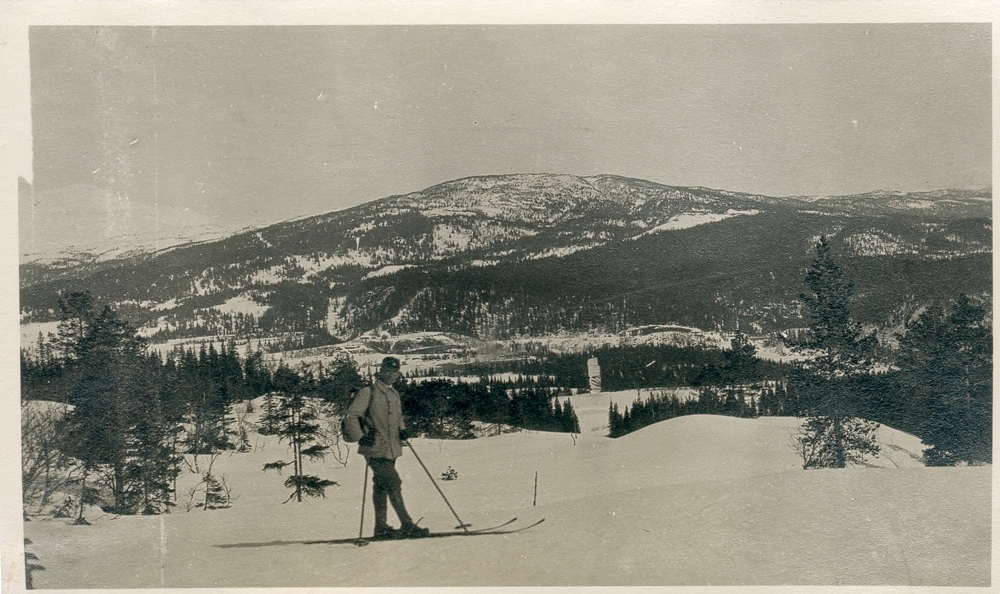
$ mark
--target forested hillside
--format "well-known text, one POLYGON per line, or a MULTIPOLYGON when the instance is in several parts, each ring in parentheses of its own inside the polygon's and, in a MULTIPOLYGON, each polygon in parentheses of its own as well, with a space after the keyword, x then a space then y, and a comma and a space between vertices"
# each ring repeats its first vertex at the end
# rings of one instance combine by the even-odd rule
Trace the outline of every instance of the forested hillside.
POLYGON ((469 178, 335 212, 239 233, 223 240, 184 245, 158 252, 64 268, 37 263, 21 265, 21 322, 55 321, 59 294, 89 290, 99 302, 111 304, 154 342, 175 338, 223 335, 241 339, 296 334, 300 344, 324 344, 370 332, 447 331, 488 339, 594 329, 611 332, 649 323, 676 323, 708 330, 773 332, 802 326, 795 285, 817 236, 825 233, 852 273, 857 288, 855 310, 860 320, 874 324, 897 323, 929 302, 959 292, 980 296, 990 292, 992 271, 990 193, 962 191, 914 194, 880 193, 843 197, 779 199, 700 188, 680 188, 613 176, 580 177, 536 174, 469 178))

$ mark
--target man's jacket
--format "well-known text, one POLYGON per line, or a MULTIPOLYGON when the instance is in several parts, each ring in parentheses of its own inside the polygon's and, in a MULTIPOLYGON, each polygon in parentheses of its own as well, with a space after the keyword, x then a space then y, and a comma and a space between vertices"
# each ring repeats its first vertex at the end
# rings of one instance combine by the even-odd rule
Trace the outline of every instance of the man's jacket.
POLYGON ((346 411, 344 424, 345 430, 351 439, 358 440, 366 436, 370 438, 359 444, 358 452, 363 456, 390 459, 395 459, 402 455, 402 443, 399 437, 399 431, 405 428, 401 407, 400 395, 395 389, 378 379, 372 385, 361 388, 346 411))

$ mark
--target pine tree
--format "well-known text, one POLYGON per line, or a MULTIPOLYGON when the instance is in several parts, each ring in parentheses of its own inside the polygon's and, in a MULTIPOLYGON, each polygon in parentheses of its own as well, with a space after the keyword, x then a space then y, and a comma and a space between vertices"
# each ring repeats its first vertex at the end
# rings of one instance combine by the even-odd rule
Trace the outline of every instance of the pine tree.
POLYGON ((740 416, 741 411, 741 407, 736 395, 736 391, 732 388, 726 388, 724 401, 722 408, 721 414, 728 416, 740 416))
POLYGON ((204 386, 196 389, 196 395, 187 405, 184 419, 188 427, 183 443, 187 452, 195 455, 209 454, 229 449, 233 446, 229 439, 229 428, 230 420, 226 417, 230 409, 230 405, 222 400, 221 395, 214 391, 211 386, 204 386))
POLYGON ((866 372, 867 356, 873 346, 874 337, 863 337, 860 326, 848 315, 853 287, 833 258, 827 237, 823 234, 815 247, 816 255, 807 272, 805 279, 808 291, 801 294, 812 335, 809 347, 819 353, 805 368, 803 388, 809 392, 813 404, 811 413, 803 425, 797 442, 800 453, 803 448, 823 452, 820 457, 804 462, 804 468, 832 467, 840 469, 866 455, 877 455, 879 450, 875 438, 878 424, 856 417, 854 407, 838 378, 866 372))
POLYGON ((701 414, 722 414, 724 400, 717 388, 711 387, 704 387, 699 391, 698 402, 701 414))
POLYGON ((868 455, 877 456, 880 451, 876 441, 876 435, 879 425, 859 418, 841 418, 826 416, 814 416, 807 419, 796 438, 797 450, 803 460, 803 469, 824 468, 842 468, 849 464, 862 464, 868 455))
POLYGON ((283 414, 280 407, 280 395, 275 392, 267 392, 263 397, 261 412, 259 432, 262 435, 272 435, 276 434, 283 419, 283 414))
POLYGON ((60 318, 56 340, 56 347, 61 353, 62 359, 68 363, 77 361, 80 356, 80 345, 87 333, 93 322, 95 301, 91 293, 87 292, 73 292, 59 298, 58 303, 60 314, 60 318))
POLYGON ((899 365, 901 369, 903 390, 923 419, 920 433, 923 442, 931 447, 924 452, 926 464, 934 465, 952 465, 962 463, 989 463, 992 459, 992 328, 986 308, 973 303, 966 295, 961 295, 946 308, 938 304, 933 305, 907 324, 906 333, 901 342, 899 365))
POLYGON ((115 513, 159 513, 169 506, 170 483, 177 473, 179 461, 173 452, 176 435, 177 420, 164 413, 161 385, 156 379, 160 372, 159 360, 145 355, 145 342, 107 305, 92 321, 76 344, 78 380, 71 385, 70 398, 75 408, 65 417, 61 426, 64 452, 80 460, 85 473, 81 485, 81 522, 84 503, 91 500, 86 479, 90 476, 98 476, 110 490, 112 501, 105 507, 115 513))
POLYGON ((859 333, 857 326, 850 318, 848 310, 853 287, 832 257, 831 247, 826 236, 822 235, 815 247, 816 255, 807 272, 805 282, 809 290, 799 295, 806 309, 809 326, 812 332, 811 346, 822 351, 827 358, 838 359, 855 351, 854 347, 859 333))
POLYGON ((617 404, 610 400, 609 407, 609 418, 608 422, 609 426, 609 437, 616 438, 623 434, 622 431, 622 417, 619 411, 617 404))
POLYGON ((270 374, 263 362, 263 354, 259 346, 255 351, 251 352, 248 344, 243 364, 243 373, 247 395, 251 398, 259 396, 271 391, 271 379, 270 374))
POLYGON ((731 348, 723 352, 726 363, 725 367, 729 381, 739 383, 757 380, 757 368, 756 347, 743 332, 737 332, 731 342, 731 348))
POLYGON ((200 505, 204 510, 208 510, 228 508, 231 503, 229 493, 224 478, 217 477, 210 471, 203 476, 204 492, 204 498, 200 505))
POLYGON ((336 411, 341 412, 349 406, 353 395, 364 383, 360 373, 360 369, 356 361, 348 355, 340 354, 331 364, 329 371, 321 370, 319 392, 324 400, 333 404, 336 411))
POLYGON ((24 553, 25 567, 25 589, 34 589, 34 578, 33 573, 36 571, 41 571, 45 570, 45 567, 35 562, 39 560, 37 555, 27 550, 27 546, 33 544, 30 539, 24 538, 23 540, 25 547, 24 553))
POLYGON ((509 398, 502 386, 498 386, 486 377, 481 377, 479 382, 474 386, 473 403, 474 414, 481 421, 494 424, 497 436, 501 433, 503 424, 510 424, 509 398))
POLYGON ((84 464, 80 477, 78 481, 80 488, 78 503, 77 516, 73 524, 76 525, 90 525, 84 516, 86 508, 100 503, 100 491, 96 488, 92 487, 90 482, 88 482, 89 476, 88 467, 84 464))
MULTIPOLYGON (((132 483, 129 507, 137 513, 148 515, 162 513, 175 505, 172 499, 173 491, 173 482, 179 473, 181 458, 177 453, 176 446, 178 435, 182 430, 176 423, 171 423, 163 416, 154 398, 150 405, 155 409, 139 417, 131 432, 129 454, 125 473, 132 483)), ((145 393, 152 394, 148 387, 145 393)))
POLYGON ((757 403, 758 405, 758 414, 764 416, 772 416, 780 414, 780 408, 775 389, 771 386, 765 386, 757 403))
POLYGON ((562 431, 565 424, 563 407, 558 398, 553 399, 551 418, 549 425, 551 430, 562 431))
POLYGON ((293 466, 293 474, 286 479, 285 486, 294 490, 285 503, 294 499, 300 503, 304 497, 316 498, 325 496, 325 489, 338 483, 317 476, 304 474, 304 459, 312 461, 322 460, 328 447, 317 442, 320 425, 314 422, 317 418, 315 408, 302 394, 304 387, 295 372, 282 365, 276 372, 274 378, 275 386, 283 391, 279 399, 279 408, 282 419, 276 431, 280 441, 287 442, 292 452, 292 461, 288 462, 281 460, 265 465, 264 470, 275 469, 280 470, 287 466, 293 466))
POLYGON ((567 399, 565 404, 563 407, 563 416, 561 430, 564 432, 580 434, 581 433, 580 428, 579 421, 574 409, 569 399, 567 399))

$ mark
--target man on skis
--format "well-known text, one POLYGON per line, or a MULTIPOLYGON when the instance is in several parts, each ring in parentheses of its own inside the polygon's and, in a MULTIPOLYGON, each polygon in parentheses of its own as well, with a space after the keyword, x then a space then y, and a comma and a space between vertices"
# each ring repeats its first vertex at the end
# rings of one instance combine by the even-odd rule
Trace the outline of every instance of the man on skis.
POLYGON ((417 526, 406 510, 401 491, 401 479, 395 468, 395 461, 402 453, 402 446, 407 437, 402 412, 400 395, 393 385, 400 376, 400 361, 394 357, 384 357, 374 383, 359 390, 345 414, 344 429, 349 439, 359 442, 358 452, 365 458, 373 474, 372 500, 375 512, 374 538, 378 540, 425 537, 429 534, 429 529, 417 526), (391 528, 387 521, 388 502, 390 501, 402 526, 398 529, 391 528))

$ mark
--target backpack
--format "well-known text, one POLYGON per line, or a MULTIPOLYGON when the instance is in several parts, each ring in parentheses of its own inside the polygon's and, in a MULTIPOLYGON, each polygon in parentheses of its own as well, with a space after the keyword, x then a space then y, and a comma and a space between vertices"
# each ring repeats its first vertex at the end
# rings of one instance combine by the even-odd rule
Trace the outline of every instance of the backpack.
MULTIPOLYGON (((341 435, 344 441, 351 443, 357 442, 363 439, 369 432, 368 428, 369 424, 367 421, 368 411, 368 405, 365 408, 365 414, 361 417, 359 417, 359 421, 363 435, 358 439, 353 438, 351 434, 348 430, 346 424, 347 419, 346 415, 341 419, 340 430, 341 435)), ((352 394, 352 402, 357 399, 361 391, 360 389, 352 394)), ((370 403, 371 392, 369 388, 368 394, 370 403)), ((366 388, 362 388, 364 391, 366 388)))
POLYGON ((341 421, 340 430, 341 436, 344 441, 351 443, 355 442, 355 440, 351 438, 346 428, 346 416, 341 421))

